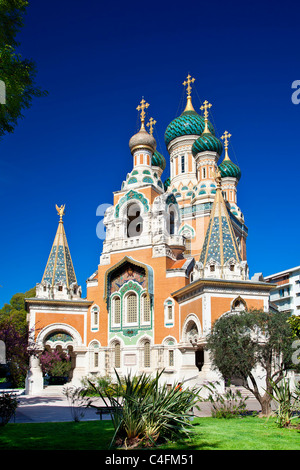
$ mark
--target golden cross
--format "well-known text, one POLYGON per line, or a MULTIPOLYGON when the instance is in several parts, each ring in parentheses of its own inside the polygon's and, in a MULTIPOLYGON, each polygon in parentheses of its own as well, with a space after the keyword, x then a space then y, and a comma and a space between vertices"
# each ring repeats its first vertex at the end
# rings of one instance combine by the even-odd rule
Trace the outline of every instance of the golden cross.
POLYGON ((149 120, 148 124, 147 122, 147 127, 151 128, 150 129, 150 135, 153 135, 153 128, 156 123, 156 121, 151 117, 149 120))
POLYGON ((224 160, 230 160, 228 154, 228 146, 229 140, 231 136, 231 134, 226 131, 225 131, 223 135, 221 137, 222 140, 224 140, 225 154, 224 160))
POLYGON ((191 83, 194 83, 195 79, 196 78, 192 78, 188 73, 187 80, 183 82, 184 87, 185 86, 187 85, 187 95, 190 96, 192 88, 191 85, 191 83))
POLYGON ((225 149, 229 148, 228 147, 229 140, 231 136, 231 134, 226 131, 225 131, 223 135, 221 137, 222 140, 223 138, 224 142, 225 149))
POLYGON ((204 117, 207 121, 208 116, 209 112, 208 114, 208 109, 212 107, 212 103, 211 105, 206 99, 203 104, 200 108, 202 110, 204 110, 204 117))
POLYGON ((144 128, 145 114, 145 109, 149 107, 149 103, 145 103, 147 102, 143 98, 140 103, 140 104, 136 109, 139 111, 141 111, 140 117, 141 121, 141 128, 144 128))

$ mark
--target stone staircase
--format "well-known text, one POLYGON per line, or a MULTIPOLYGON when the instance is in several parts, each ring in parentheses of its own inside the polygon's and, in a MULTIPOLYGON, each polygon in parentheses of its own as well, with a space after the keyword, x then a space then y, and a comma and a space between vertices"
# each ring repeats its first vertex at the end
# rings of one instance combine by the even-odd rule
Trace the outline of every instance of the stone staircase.
POLYGON ((59 396, 64 396, 63 394, 63 390, 67 385, 67 384, 65 385, 49 385, 44 387, 43 391, 40 392, 40 395, 43 396, 54 396, 52 397, 59 396))
POLYGON ((244 398, 247 397, 253 399, 255 399, 255 396, 244 387, 242 386, 238 386, 232 385, 229 387, 234 393, 238 391, 240 392, 242 397, 244 398))

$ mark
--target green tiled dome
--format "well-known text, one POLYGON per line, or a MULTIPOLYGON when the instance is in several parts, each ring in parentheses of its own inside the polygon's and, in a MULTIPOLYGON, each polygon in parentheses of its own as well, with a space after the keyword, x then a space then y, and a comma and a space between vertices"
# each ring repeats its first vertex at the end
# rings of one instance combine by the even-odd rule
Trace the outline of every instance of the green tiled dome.
POLYGON ((205 133, 200 136, 194 143, 192 147, 192 151, 194 158, 198 153, 206 151, 211 151, 215 152, 219 155, 221 155, 223 148, 222 142, 216 137, 210 133, 205 133))
POLYGON ((170 177, 169 177, 165 180, 164 184, 164 188, 166 192, 167 190, 167 189, 170 185, 170 177))
POLYGON ((238 179, 239 181, 241 177, 241 172, 240 168, 229 159, 227 160, 223 160, 223 161, 218 167, 221 173, 222 178, 227 177, 233 177, 238 179))
POLYGON ((157 166, 161 168, 163 171, 166 167, 166 161, 163 155, 161 154, 157 151, 155 151, 152 157, 152 162, 151 160, 152 166, 157 166))
MULTIPOLYGON (((173 120, 168 126, 165 132, 165 136, 164 136, 166 147, 173 140, 177 137, 188 135, 201 135, 204 130, 205 125, 204 118, 194 111, 185 111, 178 117, 173 120)), ((210 131, 213 135, 215 133, 212 125, 209 121, 208 126, 210 131)))

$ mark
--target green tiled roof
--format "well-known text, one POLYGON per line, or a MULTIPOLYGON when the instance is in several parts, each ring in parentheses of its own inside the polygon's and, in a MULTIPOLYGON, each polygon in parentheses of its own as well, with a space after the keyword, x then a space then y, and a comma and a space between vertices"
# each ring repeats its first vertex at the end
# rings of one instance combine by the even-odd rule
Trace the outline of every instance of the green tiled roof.
POLYGON ((223 148, 222 142, 216 137, 213 135, 209 133, 205 133, 200 136, 194 143, 192 147, 192 152, 194 157, 199 153, 209 150, 208 151, 216 152, 219 155, 221 155, 223 148))
MULTIPOLYGON (((194 111, 184 111, 181 115, 173 120, 168 126, 165 132, 165 144, 167 145, 174 139, 181 136, 188 135, 197 135, 199 136, 203 133, 205 125, 204 118, 194 111)), ((211 123, 209 121, 208 126, 210 131, 214 136, 214 129, 211 123)))
POLYGON ((241 171, 239 167, 230 160, 223 160, 223 161, 218 167, 221 173, 222 178, 227 177, 234 177, 240 180, 241 176, 241 171))

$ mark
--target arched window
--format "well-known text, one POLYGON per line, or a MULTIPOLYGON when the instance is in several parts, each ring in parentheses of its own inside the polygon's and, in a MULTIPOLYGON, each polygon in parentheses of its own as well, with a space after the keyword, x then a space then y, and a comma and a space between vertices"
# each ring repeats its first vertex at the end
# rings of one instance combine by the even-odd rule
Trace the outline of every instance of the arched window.
POLYGON ((173 235, 175 232, 175 214, 174 209, 171 208, 169 212, 169 218, 170 224, 169 231, 170 235, 173 235))
POLYGON ((137 321, 137 294, 130 292, 126 298, 126 302, 127 316, 126 314, 127 322, 130 323, 136 323, 137 321))
POLYGON ((181 157, 181 173, 184 173, 185 171, 185 157, 183 154, 181 157))
POLYGON ((91 329, 94 331, 99 329, 99 307, 97 306, 93 306, 91 310, 91 329))
POLYGON ((150 296, 145 294, 142 297, 142 301, 143 323, 149 323, 151 319, 150 310, 150 296))
POLYGON ((244 299, 239 296, 232 302, 232 306, 231 310, 240 311, 246 311, 247 309, 247 305, 244 299))
POLYGON ((143 230, 143 223, 141 215, 141 211, 140 207, 137 203, 133 203, 128 206, 127 211, 127 237, 135 237, 140 236, 143 230))
POLYGON ((145 368, 149 368, 150 366, 150 340, 149 342, 148 340, 144 342, 144 349, 143 353, 144 357, 144 366, 145 368))
POLYGON ((119 341, 114 344, 114 367, 116 368, 120 368, 121 366, 121 349, 119 341))
POLYGON ((164 304, 164 321, 165 327, 169 327, 174 326, 174 304, 173 300, 169 299, 167 299, 164 304))
POLYGON ((112 315, 114 324, 119 325, 121 321, 121 301, 119 296, 113 298, 112 315))

